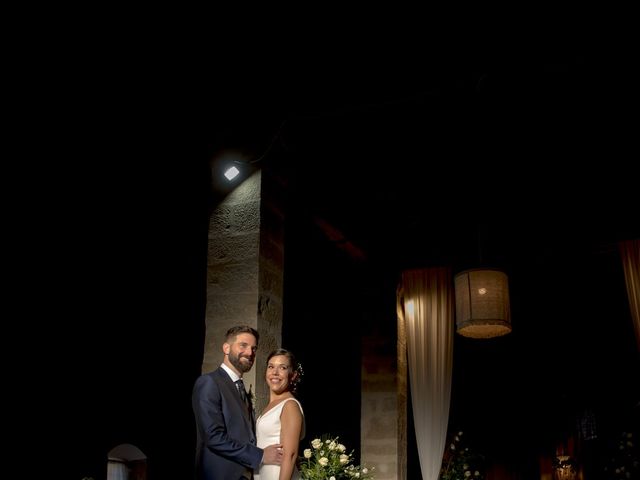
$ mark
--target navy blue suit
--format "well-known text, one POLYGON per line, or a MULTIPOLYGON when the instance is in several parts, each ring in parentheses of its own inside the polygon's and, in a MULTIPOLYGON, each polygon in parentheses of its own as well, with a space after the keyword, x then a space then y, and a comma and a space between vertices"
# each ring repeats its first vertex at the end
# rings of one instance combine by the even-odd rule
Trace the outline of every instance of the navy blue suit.
POLYGON ((256 446, 254 420, 242 400, 235 384, 225 370, 219 367, 215 371, 199 376, 195 383, 192 394, 192 405, 195 417, 197 436, 195 473, 198 480, 239 480, 249 469, 258 470, 264 452, 256 446))

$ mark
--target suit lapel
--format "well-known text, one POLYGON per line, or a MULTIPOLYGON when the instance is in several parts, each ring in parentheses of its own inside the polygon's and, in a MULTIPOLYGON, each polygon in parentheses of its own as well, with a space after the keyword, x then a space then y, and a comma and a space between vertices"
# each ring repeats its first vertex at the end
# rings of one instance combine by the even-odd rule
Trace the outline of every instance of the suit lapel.
POLYGON ((251 426, 251 430, 255 433, 255 421, 254 416, 253 409, 249 410, 246 403, 243 401, 239 391, 236 385, 227 372, 223 369, 219 368, 222 377, 225 379, 224 384, 227 386, 228 396, 233 396, 241 407, 245 421, 251 426))

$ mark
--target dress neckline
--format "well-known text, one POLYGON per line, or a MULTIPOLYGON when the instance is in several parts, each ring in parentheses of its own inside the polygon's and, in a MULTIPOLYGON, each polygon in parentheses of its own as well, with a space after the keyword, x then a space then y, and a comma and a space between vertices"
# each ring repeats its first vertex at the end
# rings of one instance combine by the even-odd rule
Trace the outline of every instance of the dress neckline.
POLYGON ((280 405, 289 400, 296 400, 294 396, 290 396, 292 397, 287 397, 283 399, 277 403, 267 410, 263 411, 260 415, 260 417, 262 417, 274 410, 280 405))

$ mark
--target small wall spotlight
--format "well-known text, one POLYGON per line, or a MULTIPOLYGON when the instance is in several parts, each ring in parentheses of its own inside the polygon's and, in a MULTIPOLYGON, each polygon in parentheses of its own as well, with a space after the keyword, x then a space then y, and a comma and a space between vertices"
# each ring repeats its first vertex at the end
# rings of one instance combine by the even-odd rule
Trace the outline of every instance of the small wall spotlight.
POLYGON ((224 176, 230 181, 234 179, 240 172, 235 166, 232 166, 225 171, 224 176))

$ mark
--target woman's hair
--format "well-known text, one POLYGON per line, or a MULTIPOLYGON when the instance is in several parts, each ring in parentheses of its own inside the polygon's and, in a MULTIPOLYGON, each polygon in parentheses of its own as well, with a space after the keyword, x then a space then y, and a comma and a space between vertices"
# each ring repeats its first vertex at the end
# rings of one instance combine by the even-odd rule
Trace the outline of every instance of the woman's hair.
POLYGON ((300 383, 304 374, 302 366, 296 359, 295 355, 291 351, 281 348, 280 348, 273 351, 268 355, 267 360, 267 364, 272 357, 277 356, 285 356, 290 360, 291 371, 297 373, 296 377, 290 382, 291 388, 291 393, 296 393, 298 386, 300 383))

